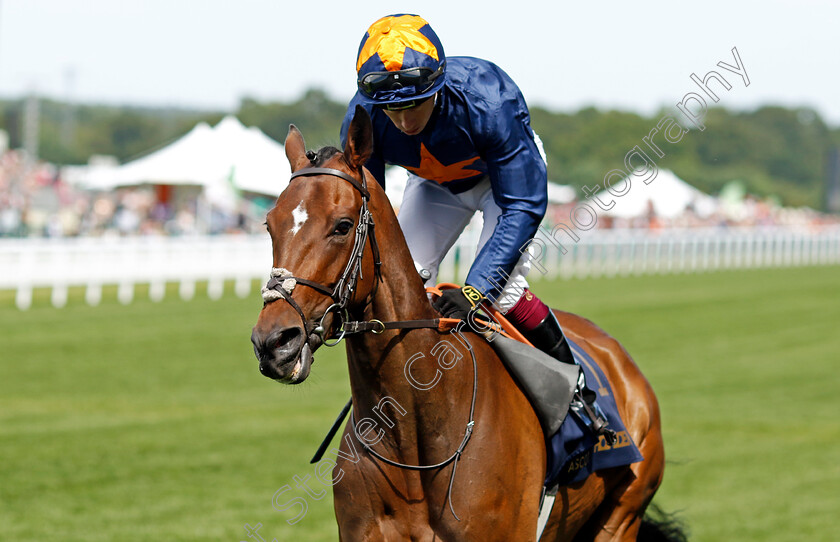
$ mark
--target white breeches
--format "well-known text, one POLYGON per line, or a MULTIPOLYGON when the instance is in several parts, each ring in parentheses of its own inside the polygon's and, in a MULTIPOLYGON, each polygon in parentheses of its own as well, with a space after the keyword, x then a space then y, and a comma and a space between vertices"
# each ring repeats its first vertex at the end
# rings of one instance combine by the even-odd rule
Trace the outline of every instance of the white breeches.
MULTIPOLYGON (((471 190, 455 194, 434 181, 427 180, 410 173, 399 210, 398 219, 416 266, 429 271, 432 277, 426 281, 427 285, 435 285, 440 263, 478 210, 483 216, 483 223, 476 252, 476 255, 491 237, 502 211, 494 201, 489 178, 485 177, 471 190)), ((526 276, 530 269, 530 255, 526 252, 520 258, 510 275, 510 279, 495 302, 496 307, 503 313, 513 307, 528 286, 526 276)))

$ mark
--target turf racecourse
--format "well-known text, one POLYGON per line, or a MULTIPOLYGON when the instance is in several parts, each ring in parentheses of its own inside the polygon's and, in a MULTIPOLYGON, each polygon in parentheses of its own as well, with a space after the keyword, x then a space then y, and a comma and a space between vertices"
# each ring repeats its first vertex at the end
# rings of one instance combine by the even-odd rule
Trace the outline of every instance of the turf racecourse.
MULTIPOLYGON (((0 292, 0 539, 12 541, 251 541, 242 526, 262 523, 261 535, 268 541, 331 541, 337 539, 329 492, 307 461, 348 395, 343 350, 319 350, 310 380, 299 387, 283 387, 259 376, 248 338, 260 304, 258 293, 243 301, 229 294, 219 301, 206 300, 200 293, 194 301, 182 302, 173 295, 156 304, 139 295, 134 305, 120 306, 110 291, 99 307, 86 307, 76 291, 65 309, 49 308, 46 295, 39 295, 31 311, 18 312, 9 292, 0 292), (287 523, 301 508, 277 512, 271 498, 285 484, 291 488, 276 501, 281 505, 295 498, 307 502, 307 514, 293 526, 287 523), (307 477, 311 495, 294 485, 307 477)), ((669 465, 657 501, 666 510, 678 511, 689 526, 693 541, 834 541, 840 497, 840 375, 840 267, 826 267, 586 280, 535 284, 535 290, 553 305, 585 315, 607 329, 625 345, 651 380, 661 400, 669 465)))

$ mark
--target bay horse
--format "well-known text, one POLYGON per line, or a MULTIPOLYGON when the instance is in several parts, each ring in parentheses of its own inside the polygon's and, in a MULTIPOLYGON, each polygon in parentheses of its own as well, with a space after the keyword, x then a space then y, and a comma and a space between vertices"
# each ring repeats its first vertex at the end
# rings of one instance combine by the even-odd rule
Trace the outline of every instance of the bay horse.
MULTIPOLYGON (((384 190, 363 167, 372 152, 372 130, 368 114, 358 106, 343 151, 330 147, 307 153, 301 133, 292 124, 284 145, 293 173, 291 182, 266 216, 273 249, 273 274, 263 291, 265 302, 251 336, 262 374, 288 384, 299 384, 310 374, 315 350, 327 340, 356 326, 345 338, 352 400, 352 420, 346 424, 332 473, 335 512, 341 541, 536 541, 536 528, 546 468, 546 446, 540 423, 527 399, 491 346, 476 333, 465 333, 466 344, 432 326, 437 319, 384 190), (447 362, 433 352, 446 342, 447 362), (433 466, 425 470, 406 466, 433 466)), ((590 321, 572 314, 554 311, 567 335, 599 363, 613 390, 621 417, 645 460, 628 466, 596 472, 580 483, 560 488, 541 541, 593 540, 598 541, 636 541, 645 510, 663 478, 664 458, 658 403, 647 380, 622 346, 590 321)))

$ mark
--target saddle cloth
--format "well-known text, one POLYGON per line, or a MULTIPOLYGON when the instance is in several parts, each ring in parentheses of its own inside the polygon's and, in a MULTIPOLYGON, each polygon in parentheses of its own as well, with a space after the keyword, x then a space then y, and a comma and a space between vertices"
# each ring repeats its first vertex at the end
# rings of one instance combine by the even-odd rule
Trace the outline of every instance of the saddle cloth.
POLYGON ((595 362, 579 345, 567 338, 578 366, 561 363, 531 346, 507 337, 497 336, 491 343, 523 390, 539 418, 546 440, 547 455, 546 488, 571 484, 584 479, 593 472, 602 469, 632 464, 643 459, 619 416, 612 390, 604 374, 595 362), (597 438, 577 411, 569 408, 577 383, 577 379, 580 369, 584 372, 587 386, 595 391, 597 404, 609 422, 608 427, 616 432, 616 440, 611 446, 604 437, 597 438))
MULTIPOLYGON (((521 387, 536 413, 546 438, 547 460, 545 487, 549 489, 581 481, 597 470, 628 465, 644 459, 621 420, 609 382, 599 366, 580 346, 566 337, 578 367, 562 363, 533 347, 510 322, 490 305, 484 304, 483 309, 501 329, 502 333, 493 335, 492 346, 521 387), (610 445, 603 435, 597 438, 577 411, 569 408, 577 385, 579 370, 583 371, 587 385, 596 392, 596 403, 608 420, 608 428, 616 432, 616 440, 610 445)), ((444 283, 426 290, 440 296, 440 288, 459 287, 453 284, 444 283)))
POLYGON ((609 423, 608 427, 616 432, 616 440, 611 446, 602 435, 598 440, 573 408, 571 414, 566 416, 559 430, 547 439, 547 468, 545 486, 549 488, 560 485, 568 485, 583 480, 592 473, 602 469, 628 465, 643 460, 643 457, 627 431, 619 415, 614 396, 608 381, 601 369, 589 355, 578 345, 567 338, 576 359, 584 372, 588 387, 594 390, 597 396, 596 402, 606 416, 609 423))

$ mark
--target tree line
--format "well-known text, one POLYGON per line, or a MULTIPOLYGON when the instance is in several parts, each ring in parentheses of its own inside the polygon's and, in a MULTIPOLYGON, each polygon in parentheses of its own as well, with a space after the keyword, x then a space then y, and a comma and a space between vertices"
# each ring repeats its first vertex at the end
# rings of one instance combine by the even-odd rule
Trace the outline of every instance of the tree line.
MULTIPOLYGON (((786 205, 807 205, 822 210, 826 183, 828 157, 840 144, 840 128, 830 128, 814 109, 765 106, 752 111, 732 111, 722 108, 710 109, 704 120, 705 130, 689 129, 677 143, 660 144, 662 156, 656 156, 642 142, 665 116, 678 117, 673 111, 662 110, 655 115, 646 116, 630 112, 587 108, 574 112, 559 112, 531 105, 532 125, 543 141, 549 165, 549 178, 554 182, 578 187, 598 185, 610 170, 624 168, 625 154, 638 145, 654 158, 658 167, 669 169, 703 191, 716 194, 728 181, 741 180, 750 192, 761 197, 776 197, 786 205)), ((94 154, 116 156, 120 163, 134 159, 177 139, 202 120, 215 125, 227 112, 161 108, 73 104, 44 99, 39 101, 39 158, 58 164, 83 164, 94 154)), ((311 148, 338 144, 338 132, 347 105, 333 100, 321 90, 311 89, 292 102, 264 102, 244 97, 234 113, 245 125, 258 127, 275 140, 282 142, 292 122, 303 131, 311 148)), ((0 100, 0 127, 9 133, 10 148, 22 147, 25 120, 25 100, 0 100)))

